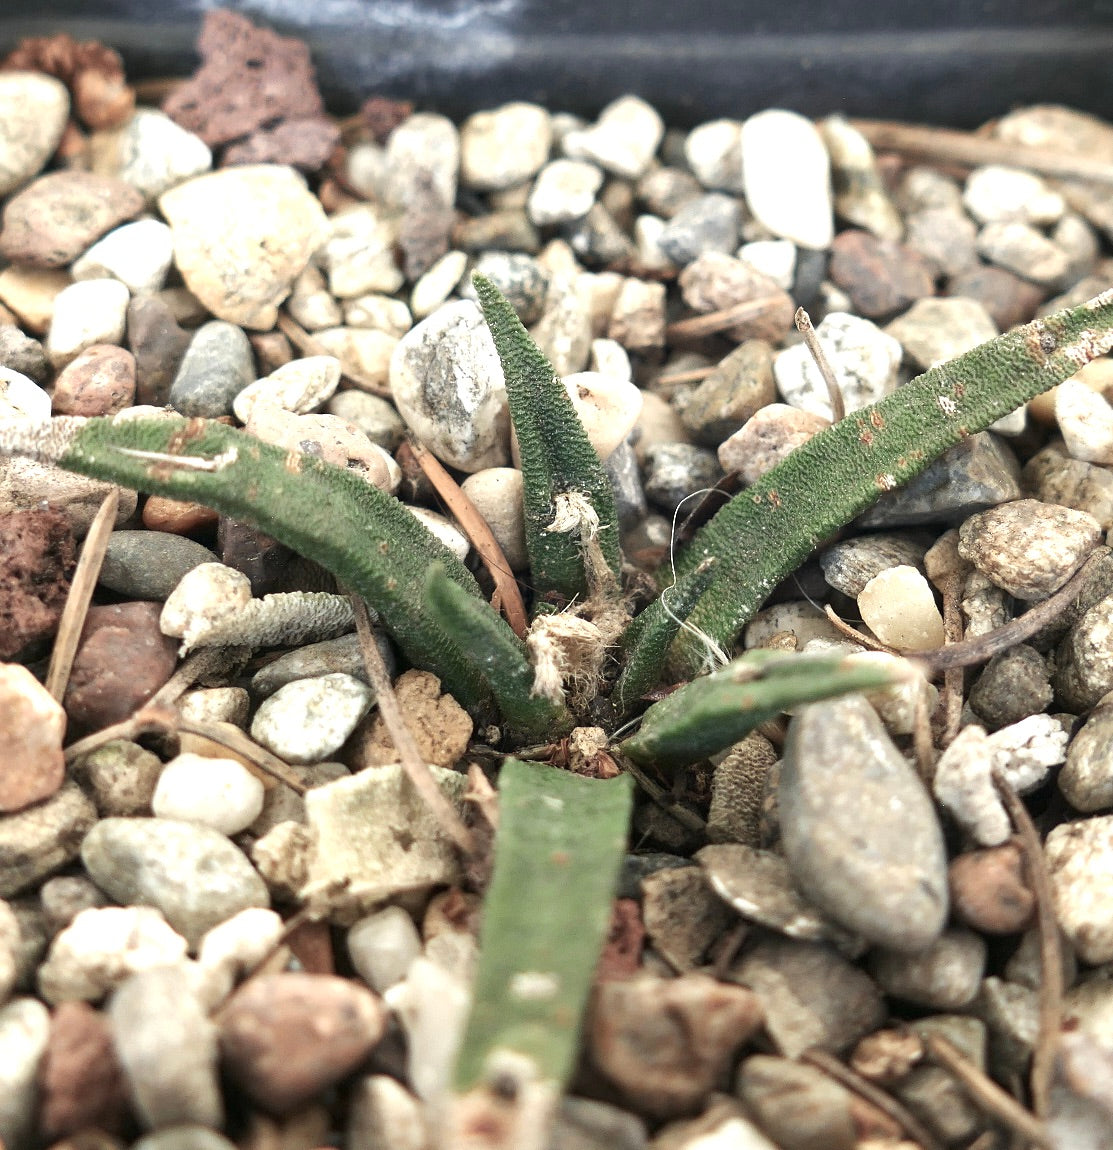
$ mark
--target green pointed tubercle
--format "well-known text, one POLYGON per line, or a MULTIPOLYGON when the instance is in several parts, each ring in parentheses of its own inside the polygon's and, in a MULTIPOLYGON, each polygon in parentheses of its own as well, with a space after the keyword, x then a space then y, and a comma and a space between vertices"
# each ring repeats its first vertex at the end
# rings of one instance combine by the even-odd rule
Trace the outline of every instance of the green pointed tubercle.
MULTIPOLYGON (((678 573, 690 571, 709 555, 720 560, 711 584, 688 620, 726 649, 776 586, 829 538, 882 495, 913 478, 949 448, 1074 374, 1086 363, 1113 350, 1113 290, 1084 303, 1024 325, 923 374, 875 404, 855 412, 815 436, 751 486, 737 494, 703 527, 677 559, 678 573)), ((702 644, 683 631, 673 645, 677 670, 690 676, 704 664, 702 644)))
POLYGON ((754 649, 719 670, 684 685, 645 711, 638 733, 620 743, 619 750, 640 765, 673 768, 696 762, 730 746, 767 719, 774 718, 790 707, 851 692, 876 689, 900 683, 916 672, 895 660, 880 664, 842 655, 805 655, 754 649))
POLYGON ((616 506, 611 485, 566 391, 547 359, 522 325, 513 308, 491 280, 477 272, 472 279, 503 368, 510 412, 518 442, 523 478, 526 546, 530 561, 530 579, 540 598, 552 592, 567 600, 584 595, 589 589, 579 528, 563 527, 560 500, 572 496, 575 506, 587 501, 598 520, 597 537, 604 561, 617 578, 620 567, 616 506))
POLYGON ((461 1093, 482 1086, 494 1067, 497 1055, 505 1051, 528 1062, 536 1078, 560 1091, 576 1064, 582 1015, 609 924, 619 868, 624 854, 632 797, 630 776, 595 781, 547 766, 507 758, 499 776, 499 828, 496 836, 493 875, 485 900, 473 1005, 456 1064, 455 1089, 461 1093))
POLYGON ((544 741, 567 734, 574 724, 565 706, 533 693, 534 672, 526 656, 525 647, 502 618, 485 602, 472 596, 448 577, 442 564, 434 563, 425 576, 425 602, 431 616, 476 665, 493 692, 500 711, 514 736, 529 741, 544 741))
POLYGON ((397 500, 349 471, 305 455, 291 453, 213 421, 175 417, 120 420, 59 417, 46 424, 0 427, 0 454, 26 455, 70 470, 140 491, 198 502, 251 524, 328 569, 378 611, 383 622, 411 662, 438 675, 446 687, 463 705, 489 707, 492 695, 474 663, 426 611, 422 593, 427 565, 438 560, 460 592, 486 607, 475 580, 462 563, 397 500))

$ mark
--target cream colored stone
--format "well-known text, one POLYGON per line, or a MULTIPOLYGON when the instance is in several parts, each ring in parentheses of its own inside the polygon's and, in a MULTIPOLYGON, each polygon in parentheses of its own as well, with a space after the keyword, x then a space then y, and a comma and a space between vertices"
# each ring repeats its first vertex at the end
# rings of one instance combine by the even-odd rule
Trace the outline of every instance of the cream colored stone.
POLYGON ((926 651, 942 645, 944 641, 943 621, 928 580, 913 566, 899 565, 881 572, 869 581, 858 596, 857 601, 862 619, 881 642, 903 652, 926 651))

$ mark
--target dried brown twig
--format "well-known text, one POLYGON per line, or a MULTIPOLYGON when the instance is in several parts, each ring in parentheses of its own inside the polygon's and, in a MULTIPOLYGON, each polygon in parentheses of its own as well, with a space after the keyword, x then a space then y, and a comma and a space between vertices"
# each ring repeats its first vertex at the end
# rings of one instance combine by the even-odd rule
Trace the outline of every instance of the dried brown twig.
MULTIPOLYGON (((277 327, 303 355, 332 355, 333 353, 302 327, 286 313, 280 311, 277 321, 277 327)), ((383 398, 391 398, 391 391, 388 385, 380 383, 352 369, 346 364, 342 364, 342 378, 352 383, 358 389, 383 398)))
POLYGON ((819 340, 809 314, 804 308, 800 306, 794 316, 795 326, 802 336, 805 344, 825 383, 832 412, 831 418, 832 422, 838 422, 845 417, 845 406, 842 391, 830 362, 819 340))

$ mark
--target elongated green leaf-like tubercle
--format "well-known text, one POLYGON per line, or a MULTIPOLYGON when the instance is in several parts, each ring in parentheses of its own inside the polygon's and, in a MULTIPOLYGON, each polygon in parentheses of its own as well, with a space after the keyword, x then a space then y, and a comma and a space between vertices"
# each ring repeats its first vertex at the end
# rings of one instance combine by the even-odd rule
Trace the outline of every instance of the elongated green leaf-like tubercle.
POLYGON ((619 643, 626 653, 625 665, 612 691, 611 698, 619 715, 625 715, 643 694, 661 682, 670 645, 700 597, 710 585, 716 563, 714 557, 708 557, 674 585, 666 588, 628 627, 619 643))
POLYGON ((630 776, 596 781, 547 766, 507 758, 499 776, 499 819, 492 880, 486 896, 473 1005, 456 1065, 455 1086, 460 1093, 482 1084, 493 1054, 505 1050, 531 1061, 540 1079, 554 1083, 559 1091, 575 1066, 581 1018, 609 922, 619 867, 624 853, 632 796, 630 776))
POLYGON ((492 697, 476 667, 425 610, 422 595, 425 572, 431 562, 440 561, 452 582, 485 607, 477 583, 460 561, 397 500, 352 473, 309 456, 286 451, 213 421, 172 417, 126 419, 59 417, 46 424, 0 427, 0 453, 24 455, 137 490, 200 503, 250 523, 328 569, 378 611, 384 624, 411 662, 440 676, 446 688, 465 706, 489 706, 492 697))
POLYGON ((848 660, 846 656, 812 655, 756 650, 747 653, 721 669, 682 686, 646 711, 638 732, 620 744, 620 750, 637 763, 665 768, 684 766, 729 747, 767 719, 775 717, 789 707, 851 692, 885 687, 900 681, 891 666, 848 660))
POLYGON ((583 554, 578 531, 551 529, 557 517, 557 496, 575 495, 589 503, 598 519, 598 540, 605 561, 616 577, 620 568, 617 516, 612 486, 565 390, 549 362, 523 326, 513 308, 492 281, 477 272, 473 282, 503 368, 510 411, 518 441, 522 469, 526 543, 532 583, 541 596, 553 591, 568 600, 583 595, 588 588, 583 554))
MULTIPOLYGON (((678 572, 690 571, 708 555, 720 561, 711 585, 690 615, 690 622, 726 648, 778 583, 800 565, 821 544, 884 493, 908 481, 949 448, 1077 372, 1083 365, 1113 349, 1113 290, 1082 305, 1053 314, 1013 330, 923 374, 875 404, 853 413, 813 438, 751 486, 734 496, 699 532, 677 559, 678 572)), ((672 648, 680 671, 696 674, 704 661, 700 644, 682 631, 672 648)))
POLYGON ((435 564, 428 569, 425 580, 425 601, 432 617, 477 666, 494 695, 501 714, 515 736, 530 741, 543 740, 564 735, 572 728, 573 720, 566 708, 532 692, 534 673, 526 655, 525 647, 501 617, 484 601, 476 598, 451 581, 440 564, 435 564))

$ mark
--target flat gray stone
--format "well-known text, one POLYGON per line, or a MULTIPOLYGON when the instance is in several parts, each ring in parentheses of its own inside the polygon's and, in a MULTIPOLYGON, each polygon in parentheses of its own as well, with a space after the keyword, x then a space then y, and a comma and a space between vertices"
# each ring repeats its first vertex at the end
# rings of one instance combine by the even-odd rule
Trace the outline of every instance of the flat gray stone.
POLYGON ((887 1013, 880 993, 868 975, 827 945, 774 937, 757 942, 730 970, 726 980, 748 986, 759 998, 764 1014, 765 1030, 784 1056, 794 1058, 813 1045, 834 1053, 844 1050, 882 1024, 887 1013))
POLYGON ((902 487, 883 496, 854 522, 853 529, 959 523, 972 514, 1021 497, 1018 462, 1010 449, 996 436, 988 432, 980 432, 969 437, 949 450, 918 476, 902 487))
POLYGON ((926 544, 907 536, 880 533, 848 539, 826 548, 819 556, 819 562, 828 585, 849 596, 856 599, 868 582, 883 571, 899 565, 913 566, 923 572, 923 559, 927 549, 926 544))
POLYGON ((945 845, 932 801, 911 764, 897 750, 872 707, 858 694, 802 707, 789 724, 779 788, 779 805, 783 850, 800 890, 840 925, 878 944, 900 951, 920 951, 939 937, 947 918, 948 894, 945 845))
MULTIPOLYGON (((268 698, 282 687, 294 681, 341 673, 368 683, 368 676, 360 649, 358 636, 354 633, 300 647, 280 656, 257 671, 251 680, 251 691, 257 697, 268 698)), ((391 643, 383 633, 375 630, 376 644, 385 663, 390 679, 395 677, 397 660, 391 643)))
POLYGON ((87 835, 81 849, 82 860, 96 884, 122 904, 155 905, 171 925, 195 947, 205 932, 248 907, 270 907, 266 885, 244 855, 227 837, 207 826, 175 820, 152 818, 109 818, 101 820, 87 835))
POLYGON ((96 808, 76 783, 68 782, 48 800, 15 813, 0 816, 0 897, 10 897, 64 866, 78 855, 83 838, 97 820, 96 808))
POLYGON ((130 599, 164 601, 187 572, 203 563, 218 562, 217 556, 207 548, 190 538, 172 533, 147 530, 114 531, 110 537, 98 579, 99 585, 130 599))

